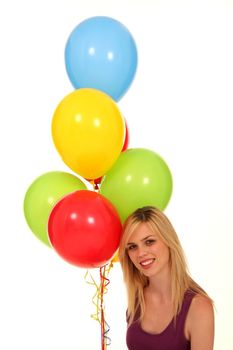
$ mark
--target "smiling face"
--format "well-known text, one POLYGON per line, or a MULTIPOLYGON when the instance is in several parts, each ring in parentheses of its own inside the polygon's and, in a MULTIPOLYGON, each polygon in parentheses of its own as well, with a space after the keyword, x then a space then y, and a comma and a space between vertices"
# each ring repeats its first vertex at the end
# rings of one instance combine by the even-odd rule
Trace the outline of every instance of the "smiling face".
POLYGON ((147 277, 151 277, 159 274, 163 271, 170 269, 170 263, 169 265, 170 258, 169 249, 166 244, 163 243, 158 234, 155 233, 146 222, 139 224, 133 232, 129 238, 127 245, 127 250, 129 257, 137 269, 147 277))

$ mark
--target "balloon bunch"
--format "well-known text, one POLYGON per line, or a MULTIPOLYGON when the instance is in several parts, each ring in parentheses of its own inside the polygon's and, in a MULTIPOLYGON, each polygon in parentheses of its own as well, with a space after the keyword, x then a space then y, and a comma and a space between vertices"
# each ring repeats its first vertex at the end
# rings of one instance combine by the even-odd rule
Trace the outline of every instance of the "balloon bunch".
MULTIPOLYGON (((118 107, 117 102, 126 93, 134 78, 137 65, 137 50, 133 37, 126 27, 116 20, 108 17, 94 17, 81 22, 71 33, 66 44, 65 53, 65 61, 67 74, 75 90, 63 98, 55 110, 52 120, 52 135, 55 146, 65 164, 80 177, 65 172, 51 171, 38 177, 27 190, 24 201, 24 211, 26 220, 33 233, 43 242, 54 249, 66 261, 79 267, 88 268, 101 268, 111 261, 118 248, 122 230, 122 224, 128 215, 137 208, 146 205, 153 205, 163 210, 169 202, 172 189, 172 178, 170 170, 164 160, 153 151, 141 148, 128 149, 128 129, 127 124, 118 107), (87 189, 84 179, 93 183, 93 192, 87 189)), ((104 277, 102 273, 102 297, 105 291, 104 277)), ((103 303, 101 302, 101 312, 103 317, 103 303)), ((104 338, 101 346, 105 347, 104 338)))

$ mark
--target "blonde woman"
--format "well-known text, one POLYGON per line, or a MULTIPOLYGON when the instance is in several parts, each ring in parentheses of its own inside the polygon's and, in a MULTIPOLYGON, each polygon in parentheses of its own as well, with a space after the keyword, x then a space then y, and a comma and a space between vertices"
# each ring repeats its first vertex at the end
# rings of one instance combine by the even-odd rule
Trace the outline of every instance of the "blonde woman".
POLYGON ((214 321, 213 302, 203 289, 190 277, 182 248, 175 230, 166 216, 159 210, 153 207, 142 207, 129 216, 124 225, 122 238, 119 249, 119 258, 122 268, 128 296, 127 320, 128 324, 126 339, 128 350, 213 350, 214 336, 214 321))

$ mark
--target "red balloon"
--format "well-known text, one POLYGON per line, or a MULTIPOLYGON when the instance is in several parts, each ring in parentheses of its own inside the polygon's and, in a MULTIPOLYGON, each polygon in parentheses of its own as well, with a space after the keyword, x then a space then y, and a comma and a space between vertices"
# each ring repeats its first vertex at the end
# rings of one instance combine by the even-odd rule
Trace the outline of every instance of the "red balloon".
POLYGON ((64 259, 70 263, 83 268, 91 268, 103 266, 113 257, 118 248, 122 231, 122 227, 120 219, 116 210, 109 200, 96 192, 85 190, 80 190, 72 193, 64 197, 55 205, 50 215, 48 223, 48 231, 50 242, 58 254, 64 259))
POLYGON ((126 149, 127 151, 129 140, 129 134, 128 127, 125 119, 125 129, 126 127, 125 139, 123 147, 121 152, 125 151, 126 149))
MULTIPOLYGON (((94 179, 94 184, 97 185, 101 183, 102 177, 98 177, 100 178, 94 179)), ((98 185, 97 187, 94 189, 98 189, 98 185)))

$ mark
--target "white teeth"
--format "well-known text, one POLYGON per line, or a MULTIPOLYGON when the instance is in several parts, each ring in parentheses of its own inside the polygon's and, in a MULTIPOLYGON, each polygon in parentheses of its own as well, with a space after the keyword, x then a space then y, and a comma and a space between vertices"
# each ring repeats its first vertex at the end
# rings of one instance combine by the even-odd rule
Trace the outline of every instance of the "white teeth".
POLYGON ((154 261, 154 259, 151 259, 146 261, 139 263, 144 266, 148 265, 154 261))

